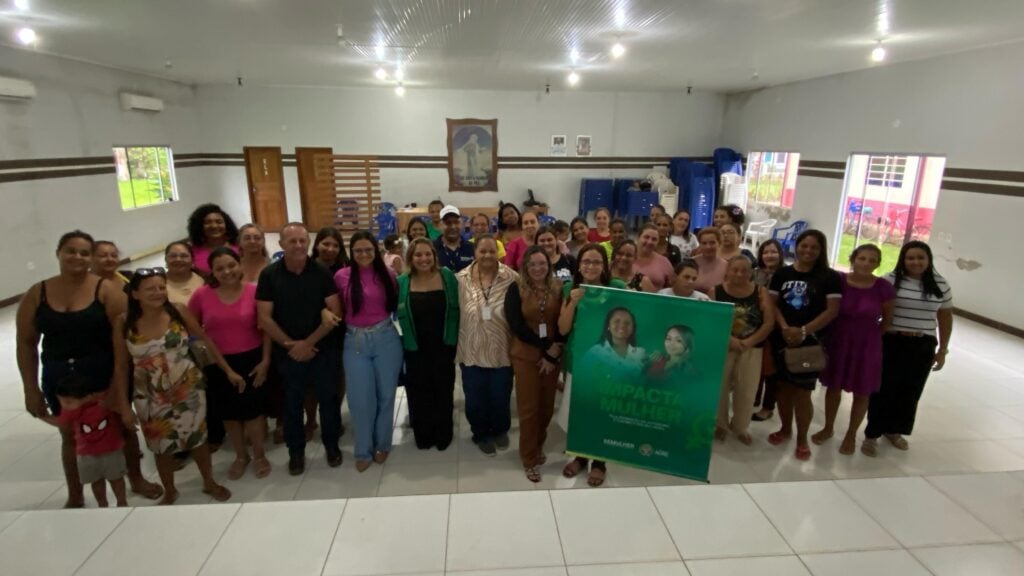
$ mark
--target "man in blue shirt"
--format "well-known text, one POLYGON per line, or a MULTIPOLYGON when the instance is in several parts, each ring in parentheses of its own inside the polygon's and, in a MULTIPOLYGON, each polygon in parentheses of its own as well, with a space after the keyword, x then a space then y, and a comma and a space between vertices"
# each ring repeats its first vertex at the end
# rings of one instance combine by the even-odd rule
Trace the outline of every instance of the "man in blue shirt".
POLYGON ((450 205, 445 205, 440 213, 443 232, 441 237, 435 240, 434 244, 438 254, 438 262, 439 266, 447 267, 454 272, 460 271, 472 263, 474 256, 473 244, 462 238, 462 217, 457 207, 450 205))

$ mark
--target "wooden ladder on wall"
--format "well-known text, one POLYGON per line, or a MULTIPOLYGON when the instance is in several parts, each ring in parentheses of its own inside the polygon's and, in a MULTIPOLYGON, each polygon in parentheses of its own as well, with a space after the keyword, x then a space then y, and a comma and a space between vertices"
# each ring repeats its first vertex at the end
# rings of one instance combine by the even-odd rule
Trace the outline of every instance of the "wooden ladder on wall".
POLYGON ((373 230, 376 226, 375 219, 381 199, 380 173, 376 156, 331 155, 325 153, 314 156, 316 180, 312 187, 314 194, 309 205, 311 212, 306 219, 312 233, 323 226, 333 226, 339 230, 346 242, 353 233, 360 230, 373 230))

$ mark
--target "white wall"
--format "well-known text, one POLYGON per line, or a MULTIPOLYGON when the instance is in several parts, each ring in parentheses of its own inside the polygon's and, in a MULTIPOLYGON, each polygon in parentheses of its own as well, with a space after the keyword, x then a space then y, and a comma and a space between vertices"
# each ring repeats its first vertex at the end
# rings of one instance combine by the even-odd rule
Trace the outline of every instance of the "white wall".
MULTIPOLYGON (((410 90, 402 100, 387 89, 348 88, 200 86, 198 92, 206 151, 241 151, 243 146, 281 146, 284 153, 290 153, 298 146, 330 146, 338 154, 445 155, 446 118, 498 118, 499 155, 547 156, 551 134, 565 134, 572 146, 578 133, 592 135, 594 156, 663 156, 710 155, 718 140, 725 97, 711 94, 554 92, 548 96, 533 92, 410 90)), ((581 176, 644 176, 649 170, 619 172, 570 170, 500 170, 498 193, 448 193, 445 169, 384 169, 381 176, 384 199, 399 205, 440 197, 455 204, 480 206, 497 205, 498 199, 520 202, 530 187, 561 216, 574 216, 581 176)), ((299 203, 294 170, 286 170, 286 186, 290 218, 298 219, 299 203)), ((241 168, 225 169, 221 182, 226 188, 245 190, 245 177, 241 168)))
MULTIPOLYGON (((0 99, 0 156, 3 160, 57 157, 112 156, 112 145, 165 144, 180 152, 197 152, 202 146, 194 90, 181 85, 58 58, 0 47, 0 74, 34 81, 39 96, 27 103, 0 99), (147 93, 165 100, 165 110, 158 114, 121 111, 117 93, 122 90, 147 93)), ((108 174, 0 184, 0 227, 6 234, 5 248, 0 252, 0 299, 21 293, 32 283, 57 271, 55 248, 59 235, 76 227, 118 244, 125 255, 139 253, 185 235, 185 220, 193 208, 204 201, 220 201, 217 191, 207 186, 206 167, 177 170, 179 203, 125 212, 121 210, 115 174, 108 174)))
MULTIPOLYGON (((1019 72, 1024 56, 1024 42, 818 79, 728 97, 723 124, 723 145, 745 152, 753 150, 790 150, 802 152, 802 160, 845 161, 851 152, 886 152, 946 154, 948 167, 1021 170, 1024 145, 1024 112, 1020 98, 1024 90, 1024 77, 1019 72)), ((1018 300, 1021 281, 1020 248, 1024 243, 1024 227, 1020 226, 1024 198, 943 190, 939 199, 932 237, 937 266, 954 287, 956 306, 1024 329, 1024 307, 1010 304, 1018 300), (975 260, 983 265, 972 272, 957 269, 956 258, 975 260)), ((793 216, 806 219, 831 237, 839 212, 843 182, 819 178, 799 177, 793 216)))

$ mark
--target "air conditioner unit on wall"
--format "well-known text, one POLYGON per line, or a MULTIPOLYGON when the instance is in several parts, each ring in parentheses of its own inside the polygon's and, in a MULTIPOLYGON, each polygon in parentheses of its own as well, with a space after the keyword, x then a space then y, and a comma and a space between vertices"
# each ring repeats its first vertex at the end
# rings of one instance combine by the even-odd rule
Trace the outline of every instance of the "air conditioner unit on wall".
POLYGON ((36 95, 36 90, 34 85, 31 81, 5 77, 0 77, 0 98, 5 98, 23 100, 33 99, 36 95))
POLYGON ((164 104, 161 99, 123 92, 119 94, 121 105, 124 110, 134 110, 154 112, 159 112, 163 110, 164 104))

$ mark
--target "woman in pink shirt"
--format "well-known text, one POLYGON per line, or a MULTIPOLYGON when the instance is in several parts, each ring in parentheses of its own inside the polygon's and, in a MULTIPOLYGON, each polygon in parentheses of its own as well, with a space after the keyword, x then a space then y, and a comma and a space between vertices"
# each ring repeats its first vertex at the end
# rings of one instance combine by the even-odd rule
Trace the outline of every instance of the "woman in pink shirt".
POLYGON ((659 232, 657 226, 653 224, 646 224, 641 230, 638 245, 638 252, 633 267, 634 273, 642 274, 650 280, 653 292, 672 285, 675 276, 672 264, 667 258, 656 251, 659 241, 659 232))
POLYGON ((198 206, 189 217, 187 226, 192 257, 194 264, 195 270, 204 276, 209 277, 211 273, 208 263, 211 253, 217 248, 226 246, 236 253, 239 253, 238 243, 239 231, 231 217, 216 204, 209 203, 198 206))
POLYGON ((503 263, 515 270, 519 270, 524 255, 527 249, 535 243, 535 237, 539 227, 539 220, 537 214, 532 211, 527 211, 522 214, 521 220, 522 234, 517 238, 513 240, 506 245, 506 255, 503 263))
POLYGON ((721 232, 713 226, 702 228, 697 234, 699 246, 693 253, 693 259, 697 261, 699 268, 698 278, 696 287, 698 291, 708 294, 716 286, 723 282, 728 265, 727 261, 721 258, 718 254, 721 241, 721 232))
POLYGON ((398 292, 395 272, 385 264, 377 243, 372 234, 364 230, 352 235, 350 242, 351 264, 335 273, 335 280, 343 306, 346 329, 343 352, 343 363, 348 387, 347 392, 352 421, 356 432, 355 447, 356 469, 363 473, 374 462, 383 465, 392 447, 395 395, 403 358, 403 347, 392 317, 398 306, 398 292))
POLYGON ((254 471, 257 478, 264 478, 271 472, 271 465, 264 453, 264 436, 269 399, 265 383, 270 364, 271 342, 261 331, 257 323, 256 285, 242 280, 244 275, 239 256, 227 246, 213 250, 208 260, 212 273, 210 283, 197 289, 188 303, 189 310, 194 314, 231 368, 246 380, 239 386, 233 385, 219 368, 213 367, 208 370, 208 405, 210 411, 219 413, 236 453, 236 458, 228 470, 228 478, 234 480, 241 478, 250 462, 254 460, 254 471), (253 447, 253 459, 248 455, 248 443, 253 447))

